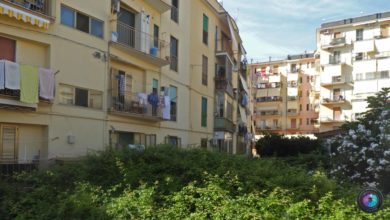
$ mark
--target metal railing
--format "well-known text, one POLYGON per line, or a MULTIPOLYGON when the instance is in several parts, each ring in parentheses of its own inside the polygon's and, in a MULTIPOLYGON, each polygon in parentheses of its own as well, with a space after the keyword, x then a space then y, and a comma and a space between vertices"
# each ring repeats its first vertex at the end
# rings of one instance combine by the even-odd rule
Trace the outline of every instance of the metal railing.
POLYGON ((274 97, 264 97, 256 98, 256 101, 259 102, 279 102, 283 101, 282 97, 276 96, 274 97))
POLYGON ((223 52, 228 53, 232 58, 233 56, 233 52, 232 48, 231 41, 226 38, 221 39, 217 40, 216 41, 216 53, 220 53, 223 52))
POLYGON ((235 127, 233 122, 230 120, 226 118, 222 117, 215 117, 214 122, 214 128, 217 129, 232 131, 235 131, 235 127))
POLYGON ((262 116, 275 116, 280 115, 282 114, 278 111, 277 110, 273 111, 261 111, 260 114, 262 116))
POLYGON ((9 2, 25 9, 38 13, 49 16, 51 16, 51 0, 0 0, 2 1, 9 2))
POLYGON ((39 161, 20 163, 19 164, 18 160, 4 160, 0 159, 0 176, 11 176, 16 173, 23 172, 30 172, 34 170, 37 170, 39 165, 39 161))
POLYGON ((281 87, 281 83, 276 82, 274 83, 259 83, 258 88, 259 89, 266 89, 279 88, 281 87))
POLYGON ((115 92, 111 91, 112 96, 111 97, 111 104, 110 109, 113 111, 131 114, 135 116, 144 117, 157 118, 155 119, 162 118, 162 112, 161 107, 157 106, 153 106, 146 101, 148 100, 143 100, 138 97, 136 93, 126 92, 122 94, 115 92))
MULTIPOLYGON (((130 26, 124 23, 118 21, 117 23, 118 43, 122 44, 155 57, 162 58, 162 49, 166 47, 165 41, 158 39, 151 35, 147 33, 137 30, 130 26)), ((172 56, 171 59, 172 61, 172 56)))
POLYGON ((299 113, 297 109, 288 109, 287 112, 287 114, 291 116, 292 115, 297 115, 299 113))

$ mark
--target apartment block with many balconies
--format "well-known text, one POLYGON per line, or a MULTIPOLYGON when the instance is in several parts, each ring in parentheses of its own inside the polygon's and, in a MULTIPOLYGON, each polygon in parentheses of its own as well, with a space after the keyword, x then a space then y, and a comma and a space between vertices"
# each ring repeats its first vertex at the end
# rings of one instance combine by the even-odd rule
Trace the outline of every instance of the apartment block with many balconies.
POLYGON ((359 113, 366 111, 367 104, 364 100, 369 96, 374 94, 379 91, 384 87, 390 87, 390 81, 389 75, 390 67, 390 12, 386 12, 365 16, 341 20, 322 24, 317 31, 317 41, 318 55, 320 56, 321 72, 321 100, 320 115, 321 131, 326 131, 338 128, 345 122, 354 120, 358 117, 359 113))
POLYGON ((312 134, 318 132, 319 91, 319 81, 316 60, 313 54, 289 55, 286 59, 252 64, 248 65, 252 74, 254 102, 254 109, 253 118, 256 125, 257 133, 268 132, 283 134, 312 134))

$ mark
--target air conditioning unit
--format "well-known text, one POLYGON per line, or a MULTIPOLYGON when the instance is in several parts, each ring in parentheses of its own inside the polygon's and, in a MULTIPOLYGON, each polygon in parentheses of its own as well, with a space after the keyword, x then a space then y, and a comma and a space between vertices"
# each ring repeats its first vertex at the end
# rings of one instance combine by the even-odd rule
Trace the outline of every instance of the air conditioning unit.
POLYGON ((120 0, 112 0, 112 13, 115 14, 119 13, 120 11, 120 0))

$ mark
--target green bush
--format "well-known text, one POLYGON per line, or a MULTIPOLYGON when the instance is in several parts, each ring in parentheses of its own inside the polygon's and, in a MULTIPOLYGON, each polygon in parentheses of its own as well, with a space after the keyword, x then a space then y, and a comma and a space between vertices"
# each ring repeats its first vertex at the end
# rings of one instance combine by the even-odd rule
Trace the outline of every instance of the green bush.
POLYGON ((355 201, 358 190, 355 185, 344 188, 326 176, 325 171, 319 170, 311 172, 298 160, 292 165, 283 160, 272 158, 253 160, 200 150, 182 150, 169 147, 158 147, 140 151, 127 150, 123 151, 107 151, 89 156, 78 164, 56 166, 47 171, 38 171, 20 174, 7 182, 0 182, 0 219, 148 219, 318 219, 344 219, 348 215, 355 219, 389 219, 386 215, 388 208, 374 215, 366 215, 357 209, 355 201))
POLYGON ((314 140, 304 136, 292 137, 290 138, 283 135, 275 134, 267 134, 259 140, 256 144, 257 151, 259 152, 261 156, 275 156, 279 157, 296 156, 300 154, 307 154, 315 152, 320 152, 322 148, 321 149, 321 144, 319 140, 314 140))

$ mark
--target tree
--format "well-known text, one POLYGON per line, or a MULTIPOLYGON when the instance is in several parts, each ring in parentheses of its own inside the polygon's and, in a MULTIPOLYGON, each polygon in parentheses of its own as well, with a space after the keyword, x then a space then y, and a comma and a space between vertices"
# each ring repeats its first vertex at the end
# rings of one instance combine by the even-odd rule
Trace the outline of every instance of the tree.
POLYGON ((348 123, 342 127, 343 131, 343 135, 339 135, 329 139, 326 143, 331 150, 331 159, 333 167, 330 173, 336 177, 348 178, 354 182, 359 182, 365 185, 382 188, 386 192, 390 192, 389 182, 390 174, 390 88, 384 88, 374 96, 367 98, 368 106, 369 110, 361 114, 361 117, 355 122, 348 123))

